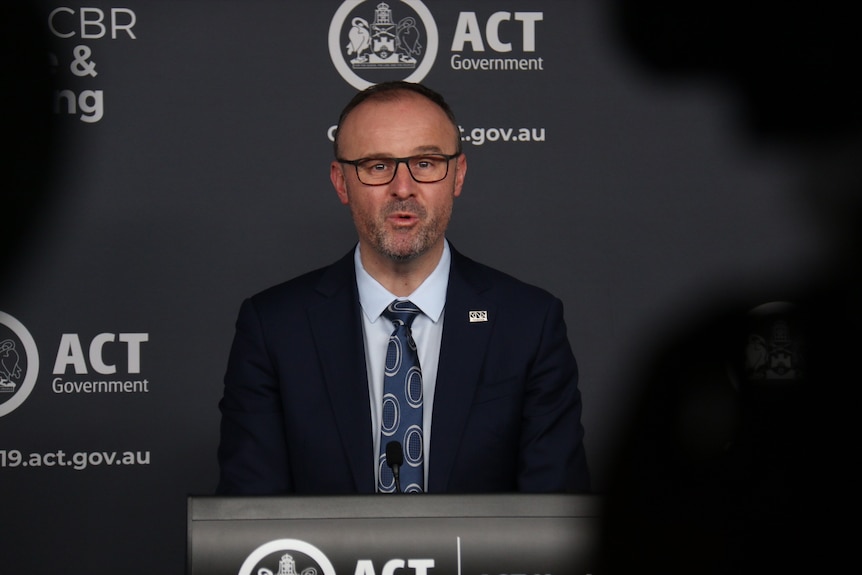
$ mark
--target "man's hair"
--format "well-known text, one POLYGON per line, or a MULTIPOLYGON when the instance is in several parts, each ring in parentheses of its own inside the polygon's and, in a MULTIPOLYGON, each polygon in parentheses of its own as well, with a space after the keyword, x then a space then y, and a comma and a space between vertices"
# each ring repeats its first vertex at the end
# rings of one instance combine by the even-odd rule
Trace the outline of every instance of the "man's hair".
POLYGON ((454 128, 456 136, 456 154, 460 154, 462 150, 460 136, 460 130, 456 119, 452 110, 441 94, 421 84, 403 81, 391 81, 375 84, 359 92, 349 101, 340 114, 337 127, 335 132, 333 149, 336 158, 340 158, 338 146, 340 131, 344 121, 355 108, 365 101, 395 101, 409 93, 417 94, 427 99, 435 104, 444 112, 454 128))

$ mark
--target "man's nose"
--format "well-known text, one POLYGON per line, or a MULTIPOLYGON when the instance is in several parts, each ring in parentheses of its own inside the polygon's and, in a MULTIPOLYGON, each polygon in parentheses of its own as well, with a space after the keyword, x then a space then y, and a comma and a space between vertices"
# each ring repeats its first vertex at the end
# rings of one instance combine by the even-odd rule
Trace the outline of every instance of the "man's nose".
POLYGON ((390 184, 390 190, 394 195, 403 196, 408 196, 414 194, 416 183, 411 174, 408 166, 406 162, 401 162, 396 165, 396 170, 392 181, 390 184))

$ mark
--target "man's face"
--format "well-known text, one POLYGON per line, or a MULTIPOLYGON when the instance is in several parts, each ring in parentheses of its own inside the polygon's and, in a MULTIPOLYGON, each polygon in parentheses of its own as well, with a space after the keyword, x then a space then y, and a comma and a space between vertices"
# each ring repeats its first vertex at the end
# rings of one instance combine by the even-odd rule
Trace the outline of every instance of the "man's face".
MULTIPOLYGON (((408 261, 440 248, 451 216, 454 198, 460 195, 466 169, 466 158, 462 155, 450 161, 447 178, 435 183, 419 183, 413 179, 405 164, 399 164, 393 181, 386 185, 370 186, 359 182, 354 166, 333 162, 331 166, 331 178, 342 204, 349 204, 364 255, 369 248, 378 255, 393 261, 408 261)), ((456 152, 457 134, 444 112, 432 102, 416 94, 406 93, 391 101, 366 101, 354 109, 344 121, 339 133, 339 152, 341 158, 352 160, 363 158, 405 157, 433 153, 452 154, 456 152)))

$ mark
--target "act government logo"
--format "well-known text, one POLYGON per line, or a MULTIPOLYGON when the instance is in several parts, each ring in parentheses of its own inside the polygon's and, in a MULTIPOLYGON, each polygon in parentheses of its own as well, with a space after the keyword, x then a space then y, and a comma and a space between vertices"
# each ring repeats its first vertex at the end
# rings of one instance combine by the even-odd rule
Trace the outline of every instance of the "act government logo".
POLYGON ((24 325, 12 316, 0 310, 0 417, 7 415, 24 403, 34 388, 38 374, 39 364, 38 350, 34 340, 24 325))
POLYGON ((335 569, 329 559, 316 547, 306 542, 296 539, 279 539, 262 545, 253 551, 244 562, 239 571, 239 575, 336 575, 335 569))
POLYGON ((343 79, 359 90, 384 81, 401 80, 421 82, 433 66, 438 50, 438 33, 435 21, 427 7, 420 0, 395 0, 383 1, 345 0, 335 13, 330 25, 328 41, 331 60, 343 79))

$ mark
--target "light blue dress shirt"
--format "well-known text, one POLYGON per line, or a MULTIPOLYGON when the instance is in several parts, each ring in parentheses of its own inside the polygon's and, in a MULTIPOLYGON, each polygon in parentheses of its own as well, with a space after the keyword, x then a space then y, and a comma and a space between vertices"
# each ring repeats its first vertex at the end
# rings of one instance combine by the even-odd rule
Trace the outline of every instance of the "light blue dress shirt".
POLYGON ((407 297, 398 298, 386 289, 365 270, 361 262, 360 249, 358 244, 354 256, 356 276, 360 303, 362 310, 364 336, 374 450, 372 454, 376 475, 378 467, 377 463, 380 446, 380 433, 383 386, 383 371, 388 340, 394 328, 393 323, 380 315, 394 299, 408 299, 423 312, 412 323, 412 334, 416 343, 423 380, 423 440, 425 455, 425 485, 427 486, 430 452, 431 425, 434 395, 443 328, 444 309, 451 261, 451 255, 448 242, 444 242, 444 249, 440 260, 435 269, 415 291, 407 297))

